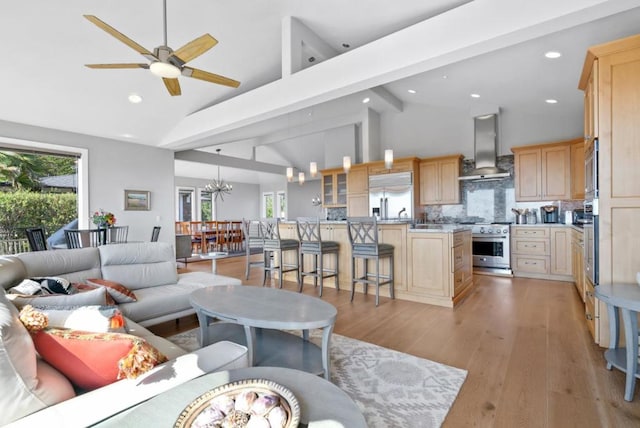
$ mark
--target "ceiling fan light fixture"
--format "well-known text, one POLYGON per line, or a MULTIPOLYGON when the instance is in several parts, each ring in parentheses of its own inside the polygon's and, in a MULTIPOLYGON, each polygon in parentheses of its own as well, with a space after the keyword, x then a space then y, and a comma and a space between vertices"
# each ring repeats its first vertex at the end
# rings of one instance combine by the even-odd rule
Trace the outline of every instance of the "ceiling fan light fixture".
POLYGON ((150 70, 153 74, 163 78, 176 78, 181 75, 181 70, 177 67, 171 64, 163 62, 157 61, 152 63, 149 67, 150 70))

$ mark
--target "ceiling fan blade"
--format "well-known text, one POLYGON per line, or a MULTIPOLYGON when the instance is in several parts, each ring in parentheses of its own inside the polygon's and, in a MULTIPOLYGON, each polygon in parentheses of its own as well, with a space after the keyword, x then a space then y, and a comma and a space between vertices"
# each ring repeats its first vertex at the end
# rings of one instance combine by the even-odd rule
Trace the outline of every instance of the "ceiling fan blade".
POLYGON ((219 42, 209 34, 205 34, 189 42, 177 50, 173 52, 172 56, 182 61, 182 65, 199 56, 210 49, 219 42))
POLYGON ((86 67, 94 69, 122 69, 139 68, 148 69, 150 64, 142 63, 121 63, 119 64, 85 64, 86 67))
POLYGON ((240 84, 240 82, 226 77, 186 66, 182 68, 182 74, 185 76, 223 85, 232 87, 237 88, 240 84))
POLYGON ((182 95, 181 94, 181 90, 179 82, 177 78, 164 78, 162 79, 167 89, 172 96, 182 95))
POLYGON ((91 15, 83 15, 85 18, 106 32, 119 40, 139 53, 151 60, 157 60, 153 53, 149 51, 114 28, 110 26, 95 16, 91 15))

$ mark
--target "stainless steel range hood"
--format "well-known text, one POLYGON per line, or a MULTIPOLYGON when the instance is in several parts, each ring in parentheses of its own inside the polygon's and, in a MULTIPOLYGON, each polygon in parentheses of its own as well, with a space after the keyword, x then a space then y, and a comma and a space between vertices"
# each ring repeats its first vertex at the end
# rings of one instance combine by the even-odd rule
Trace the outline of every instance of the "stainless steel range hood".
POLYGON ((482 180, 486 181, 503 179, 510 176, 510 172, 499 169, 496 165, 498 134, 497 120, 498 114, 489 114, 486 115, 474 117, 474 141, 475 169, 458 178, 461 180, 482 180))

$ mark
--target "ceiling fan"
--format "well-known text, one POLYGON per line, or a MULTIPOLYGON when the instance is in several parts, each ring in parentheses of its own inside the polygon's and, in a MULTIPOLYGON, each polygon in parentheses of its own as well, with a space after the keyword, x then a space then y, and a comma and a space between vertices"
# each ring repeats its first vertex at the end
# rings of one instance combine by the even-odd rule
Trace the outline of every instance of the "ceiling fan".
POLYGON ((151 62, 148 63, 86 64, 86 67, 97 69, 115 69, 138 68, 149 69, 152 73, 161 77, 169 93, 173 96, 181 95, 181 89, 177 77, 181 75, 231 87, 238 87, 241 82, 219 75, 184 65, 209 50, 219 42, 207 33, 189 42, 174 52, 168 45, 167 39, 166 0, 164 0, 163 20, 164 24, 164 44, 155 48, 153 53, 148 50, 93 15, 82 15, 88 20, 109 34, 136 51, 151 62))

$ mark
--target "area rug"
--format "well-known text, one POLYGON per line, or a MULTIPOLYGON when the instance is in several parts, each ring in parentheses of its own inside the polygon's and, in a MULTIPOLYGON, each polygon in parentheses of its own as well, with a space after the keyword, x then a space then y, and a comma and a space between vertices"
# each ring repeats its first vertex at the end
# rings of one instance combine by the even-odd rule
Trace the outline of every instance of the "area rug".
MULTIPOLYGON (((406 427, 428 428, 441 426, 459 391, 467 375, 466 371, 336 334, 332 334, 330 350, 331 368, 331 380, 355 401, 364 415, 370 428, 406 427)), ((184 349, 191 351, 198 348, 196 333, 196 329, 167 338, 184 349)), ((322 341, 318 330, 310 333, 311 341, 319 345, 322 341)))

